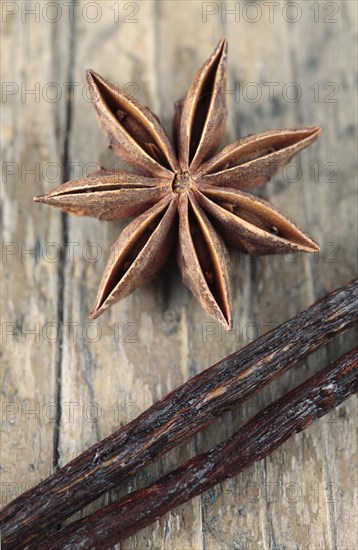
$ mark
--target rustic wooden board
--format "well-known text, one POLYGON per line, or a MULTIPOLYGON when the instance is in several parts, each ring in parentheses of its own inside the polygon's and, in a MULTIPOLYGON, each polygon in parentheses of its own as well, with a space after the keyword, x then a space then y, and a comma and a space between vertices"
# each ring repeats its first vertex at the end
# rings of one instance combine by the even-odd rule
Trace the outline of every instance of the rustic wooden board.
MULTIPOLYGON (((2 114, 3 202, 2 401, 2 504, 39 481, 94 442, 112 432, 189 377, 311 304, 314 300, 351 279, 357 273, 355 91, 357 8, 354 1, 276 3, 175 1, 83 2, 57 5, 57 11, 46 2, 17 2, 18 12, 11 14, 13 2, 3 2, 2 79, 6 84, 2 114), (84 72, 88 67, 126 88, 157 113, 170 132, 173 102, 184 94, 192 76, 222 35, 229 39, 228 121, 225 144, 240 136, 279 127, 318 124, 325 130, 318 143, 295 159, 287 169, 258 193, 288 213, 321 244, 322 251, 314 256, 254 258, 232 255, 235 330, 227 334, 205 315, 180 280, 174 263, 153 283, 136 291, 94 322, 87 320, 109 249, 125 224, 64 216, 53 209, 32 203, 32 196, 47 191, 65 179, 78 176, 99 164, 109 167, 119 161, 107 149, 86 94, 84 72), (75 82, 70 95, 68 82, 75 82), (25 12, 32 7, 38 15, 25 12)), ((123 544, 121 548, 194 549, 353 549, 358 547, 354 518, 357 512, 357 400, 352 398, 331 415, 294 438, 260 464, 176 510, 123 544)), ((99 499, 90 510, 154 479, 192 455, 227 437, 257 410, 353 346, 354 334, 341 338, 189 442, 178 447, 135 478, 130 485, 99 499)))

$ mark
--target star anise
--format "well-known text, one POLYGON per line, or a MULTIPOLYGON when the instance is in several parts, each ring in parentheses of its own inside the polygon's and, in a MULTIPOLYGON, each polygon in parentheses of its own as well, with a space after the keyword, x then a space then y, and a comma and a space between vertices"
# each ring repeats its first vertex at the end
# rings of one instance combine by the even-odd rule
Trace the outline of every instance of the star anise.
POLYGON ((279 210, 265 201, 243 191, 256 187, 268 181, 293 155, 313 142, 321 131, 318 127, 275 130, 240 139, 212 157, 222 138, 226 114, 225 93, 227 42, 222 38, 211 56, 197 72, 185 97, 175 105, 174 127, 175 145, 171 143, 159 120, 148 108, 92 71, 86 72, 91 95, 98 117, 111 149, 135 168, 137 173, 120 170, 99 170, 87 177, 63 184, 47 195, 36 197, 36 201, 50 204, 72 214, 93 216, 103 220, 113 220, 138 215, 123 231, 115 244, 100 284, 96 304, 89 317, 96 318, 114 303, 154 277, 163 266, 173 246, 177 242, 177 258, 184 282, 197 298, 206 312, 230 330, 232 323, 227 244, 248 253, 284 253, 297 250, 311 252, 319 250, 319 246, 279 210))

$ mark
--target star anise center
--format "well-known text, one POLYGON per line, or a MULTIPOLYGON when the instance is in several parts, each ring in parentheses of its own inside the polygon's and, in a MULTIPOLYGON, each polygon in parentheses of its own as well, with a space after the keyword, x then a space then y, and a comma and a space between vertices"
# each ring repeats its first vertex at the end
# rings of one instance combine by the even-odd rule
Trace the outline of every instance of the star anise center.
POLYGON ((172 188, 174 192, 179 194, 185 192, 186 192, 190 189, 191 189, 194 184, 194 180, 190 176, 189 172, 177 172, 174 177, 172 184, 172 188))

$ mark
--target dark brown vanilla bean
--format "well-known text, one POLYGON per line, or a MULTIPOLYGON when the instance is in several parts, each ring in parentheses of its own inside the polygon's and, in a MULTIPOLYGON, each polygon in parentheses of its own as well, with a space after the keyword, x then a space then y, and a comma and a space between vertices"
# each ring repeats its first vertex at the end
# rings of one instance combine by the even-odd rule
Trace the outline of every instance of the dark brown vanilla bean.
POLYGON ((301 385, 267 407, 253 418, 227 440, 206 452, 197 456, 152 484, 131 494, 91 515, 69 525, 60 533, 54 535, 41 544, 29 547, 41 550, 63 550, 73 548, 89 549, 94 547, 107 548, 135 533, 172 509, 186 502, 214 485, 238 474, 251 465, 267 456, 294 434, 303 430, 315 420, 326 414, 358 390, 358 348, 355 349, 324 369, 301 385))
POLYGON ((0 514, 4 548, 17 548, 59 523, 103 494, 129 478, 151 461, 214 421, 220 414, 248 397, 338 334, 354 325, 358 320, 358 280, 326 296, 290 320, 196 376, 154 404, 137 418, 100 442, 94 445, 48 478, 7 505, 0 514))

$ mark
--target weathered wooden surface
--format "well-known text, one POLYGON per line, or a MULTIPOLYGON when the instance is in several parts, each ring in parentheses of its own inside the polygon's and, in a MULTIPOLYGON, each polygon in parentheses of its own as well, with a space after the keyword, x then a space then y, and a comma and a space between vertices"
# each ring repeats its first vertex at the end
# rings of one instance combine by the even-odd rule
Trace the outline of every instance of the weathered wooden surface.
MULTIPOLYGON (((2 2, 2 81, 6 84, 2 114, 3 205, 2 398, 2 504, 32 486, 94 442, 128 421, 165 393, 256 336, 300 311, 326 292, 347 282, 357 271, 356 239, 355 96, 357 10, 355 2, 295 2, 289 9, 284 1, 275 7, 256 2, 83 2, 61 5, 57 12, 46 2, 2 2), (227 335, 205 315, 181 282, 173 264, 155 283, 142 288, 90 324, 87 319, 108 252, 124 223, 106 223, 84 218, 65 217, 53 209, 33 204, 32 196, 49 190, 66 178, 77 177, 96 163, 109 167, 118 161, 107 149, 85 91, 84 69, 91 68, 128 89, 158 114, 169 131, 174 101, 184 94, 192 75, 222 35, 229 39, 229 71, 228 98, 229 116, 225 140, 277 127, 319 124, 325 129, 317 144, 301 154, 292 166, 259 191, 261 196, 283 209, 321 244, 322 251, 315 256, 250 258, 232 255, 235 330, 227 335), (70 80, 75 83, 72 96, 68 93, 70 80), (26 12, 32 7, 38 15, 26 12)), ((357 512, 356 432, 357 400, 352 398, 334 413, 291 440, 257 466, 186 504, 123 544, 122 548, 195 549, 320 548, 355 549, 358 545, 354 519, 357 512)), ((354 337, 347 334, 244 405, 137 476, 130 486, 119 488, 119 495, 141 486, 196 453, 225 438, 258 409, 351 347, 354 337)), ((97 502, 96 507, 117 496, 113 493, 97 502)))

